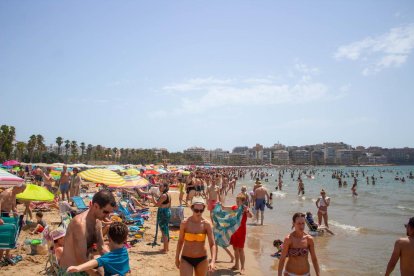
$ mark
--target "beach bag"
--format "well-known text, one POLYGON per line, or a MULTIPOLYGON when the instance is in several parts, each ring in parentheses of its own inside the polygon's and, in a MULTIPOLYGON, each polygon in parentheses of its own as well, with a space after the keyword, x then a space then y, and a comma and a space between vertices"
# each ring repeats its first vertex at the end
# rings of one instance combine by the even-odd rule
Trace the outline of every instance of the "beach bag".
POLYGON ((181 223, 184 218, 184 208, 182 207, 172 207, 170 208, 171 212, 170 225, 174 227, 179 227, 181 223))

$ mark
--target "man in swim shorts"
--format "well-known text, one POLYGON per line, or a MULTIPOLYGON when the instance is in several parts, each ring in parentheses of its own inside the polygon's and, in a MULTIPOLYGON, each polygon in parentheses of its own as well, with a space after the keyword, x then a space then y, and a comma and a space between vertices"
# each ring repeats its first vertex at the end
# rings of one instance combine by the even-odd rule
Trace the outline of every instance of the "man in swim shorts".
POLYGON ((61 174, 60 183, 59 188, 62 195, 62 200, 65 200, 65 194, 69 202, 69 197, 70 179, 70 174, 67 170, 67 166, 64 166, 62 171, 61 174))
POLYGON ((210 216, 212 219, 212 211, 216 205, 219 200, 220 202, 220 190, 215 181, 212 181, 212 183, 209 187, 208 185, 207 192, 208 209, 210 212, 210 216))
POLYGON ((256 221, 258 221, 259 211, 260 209, 261 215, 261 225, 263 225, 264 215, 264 211, 266 204, 266 199, 268 202, 270 197, 267 189, 260 183, 262 182, 258 182, 256 185, 257 187, 254 192, 255 203, 256 217, 256 221))

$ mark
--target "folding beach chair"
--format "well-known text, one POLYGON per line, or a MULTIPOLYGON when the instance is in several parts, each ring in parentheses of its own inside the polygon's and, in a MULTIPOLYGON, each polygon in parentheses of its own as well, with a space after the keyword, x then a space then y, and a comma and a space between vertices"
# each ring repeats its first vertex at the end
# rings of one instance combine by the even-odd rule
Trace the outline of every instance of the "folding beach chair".
POLYGON ((12 249, 16 248, 17 242, 22 224, 23 220, 23 215, 22 215, 18 217, 2 217, 4 224, 0 226, 0 249, 12 249))
POLYGON ((121 215, 126 219, 124 220, 128 223, 134 223, 138 225, 143 225, 144 223, 144 219, 140 216, 143 215, 139 213, 135 214, 132 214, 128 209, 128 208, 123 206, 122 202, 119 202, 118 207, 119 212, 121 212, 121 215))
POLYGON ((71 198, 73 199, 72 200, 77 208, 79 209, 77 210, 84 211, 85 211, 90 208, 88 207, 80 196, 75 196, 71 198))

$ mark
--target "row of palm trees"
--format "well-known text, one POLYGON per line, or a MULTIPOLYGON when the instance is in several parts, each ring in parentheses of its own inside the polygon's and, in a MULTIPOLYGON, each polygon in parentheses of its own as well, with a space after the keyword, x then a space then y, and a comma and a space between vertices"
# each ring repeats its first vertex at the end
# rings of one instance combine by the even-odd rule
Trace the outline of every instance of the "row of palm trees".
POLYGON ((21 141, 15 141, 15 128, 12 126, 2 125, 0 128, 0 163, 10 159, 15 159, 26 162, 40 162, 51 163, 58 162, 87 163, 90 161, 110 161, 119 162, 125 164, 138 164, 159 163, 166 161, 176 164, 202 163, 201 157, 187 155, 179 152, 173 153, 166 151, 156 154, 154 150, 148 149, 112 148, 99 145, 86 144, 85 142, 78 143, 78 141, 66 139, 60 136, 55 139, 56 145, 56 152, 52 147, 52 151, 46 147, 44 137, 40 134, 32 134, 27 142, 21 141))

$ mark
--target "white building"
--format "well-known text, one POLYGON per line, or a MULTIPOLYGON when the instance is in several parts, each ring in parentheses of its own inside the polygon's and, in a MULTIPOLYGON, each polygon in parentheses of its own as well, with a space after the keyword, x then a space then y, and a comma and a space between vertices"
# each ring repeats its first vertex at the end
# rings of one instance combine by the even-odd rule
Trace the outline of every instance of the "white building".
POLYGON ((185 150, 184 149, 184 154, 187 154, 193 156, 201 156, 201 157, 205 163, 210 161, 210 152, 207 150, 201 147, 192 147, 185 150))
POLYGON ((276 164, 285 165, 289 164, 289 152, 285 150, 277 150, 273 152, 273 163, 276 164))

